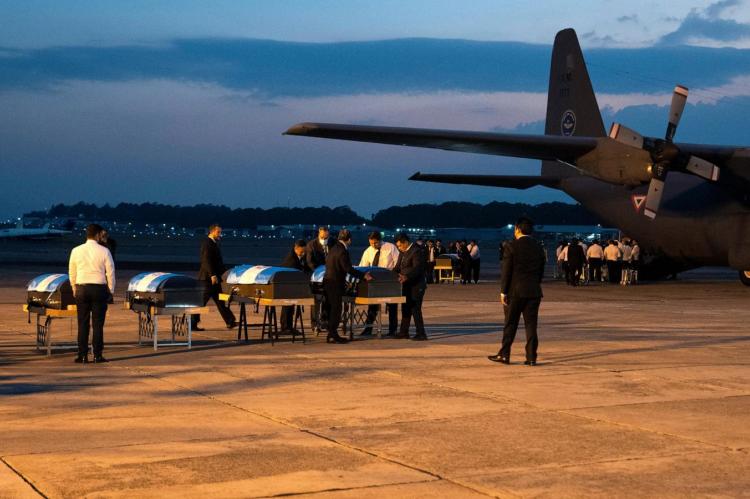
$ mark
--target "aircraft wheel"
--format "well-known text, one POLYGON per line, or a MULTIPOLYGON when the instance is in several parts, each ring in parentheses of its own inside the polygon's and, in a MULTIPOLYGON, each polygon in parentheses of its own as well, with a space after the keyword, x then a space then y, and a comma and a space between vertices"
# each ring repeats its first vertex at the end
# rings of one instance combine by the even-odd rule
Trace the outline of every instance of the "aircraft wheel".
POLYGON ((746 286, 750 286, 750 270, 745 270, 747 271, 739 271, 739 273, 740 281, 746 286))

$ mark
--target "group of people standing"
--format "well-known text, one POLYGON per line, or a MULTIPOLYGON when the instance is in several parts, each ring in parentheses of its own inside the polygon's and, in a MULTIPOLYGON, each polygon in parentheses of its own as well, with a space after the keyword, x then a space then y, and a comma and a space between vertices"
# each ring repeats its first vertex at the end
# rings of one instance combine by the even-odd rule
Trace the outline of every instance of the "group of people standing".
MULTIPOLYGON (((501 287, 501 301, 504 309, 505 321, 501 350, 489 358, 494 361, 509 364, 510 351, 520 319, 524 318, 526 333, 526 365, 536 365, 538 342, 536 331, 538 312, 542 296, 541 285, 546 258, 542 245, 532 238, 533 225, 529 219, 520 219, 515 228, 515 240, 504 245, 501 287)), ((115 290, 115 270, 112 255, 106 244, 106 233, 100 225, 92 224, 87 227, 87 241, 70 252, 69 275, 78 310, 78 363, 87 363, 89 330, 93 329, 94 362, 107 362, 103 355, 103 328, 107 309, 115 290)), ((398 338, 410 338, 409 331, 412 319, 417 333, 411 339, 422 342, 427 339, 422 312, 422 304, 427 285, 428 263, 440 255, 442 243, 414 244, 404 232, 395 236, 395 244, 382 240, 380 232, 372 232, 368 238, 369 244, 359 261, 360 267, 382 267, 397 274, 405 301, 401 306, 402 318, 397 332, 397 306, 388 305, 389 335, 398 338)), ((297 240, 281 265, 309 273, 325 264, 323 284, 325 294, 324 311, 312 311, 313 321, 326 317, 327 342, 348 343, 347 339, 338 332, 342 317, 342 303, 348 276, 372 281, 373 275, 353 267, 350 255, 352 236, 349 230, 341 230, 336 239, 331 238, 328 227, 320 226, 317 237, 309 241, 297 240)), ((213 299, 228 328, 236 327, 237 323, 231 310, 219 297, 222 275, 226 271, 219 244, 222 228, 213 223, 201 245, 201 263, 198 278, 204 282, 204 302, 213 299)), ((376 306, 368 309, 364 335, 371 334, 378 310, 376 306)), ((292 329, 293 307, 284 307, 281 316, 282 327, 292 329)), ((457 248, 471 257, 473 248, 478 259, 478 246, 473 242, 465 247, 459 242, 457 248)), ((191 317, 194 329, 200 331, 200 315, 191 317)))
MULTIPOLYGON (((354 268, 349 251, 352 241, 351 231, 342 229, 336 239, 332 238, 328 226, 319 226, 317 237, 309 241, 299 240, 281 265, 296 268, 310 274, 321 265, 325 265, 323 284, 325 299, 322 303, 317 301, 311 312, 311 320, 316 327, 327 330, 327 342, 347 343, 347 339, 338 332, 342 316, 342 301, 346 288, 347 275, 360 279, 372 280, 374 276, 354 268)), ((421 308, 427 281, 427 252, 425 247, 412 243, 406 234, 397 234, 395 244, 383 240, 379 231, 368 234, 368 245, 359 261, 359 267, 379 267, 392 271, 398 275, 406 301, 402 306, 402 318, 399 328, 398 319, 398 308, 396 304, 386 305, 389 321, 388 335, 398 338, 409 338, 409 329, 413 317, 416 333, 412 340, 427 340, 421 308)), ((362 332, 363 336, 372 335, 372 328, 377 316, 379 305, 372 305, 368 309, 365 327, 362 332)), ((287 319, 281 326, 291 329, 291 320, 287 319)), ((286 315, 282 312, 283 317, 290 317, 291 310, 286 315)))
POLYGON ((640 266, 641 258, 640 245, 633 239, 609 240, 603 245, 598 239, 587 245, 584 241, 574 238, 570 241, 561 240, 556 249, 557 275, 563 277, 569 285, 576 286, 581 283, 584 272, 588 270, 587 280, 598 282, 605 281, 602 269, 606 268, 606 281, 613 283, 619 282, 624 285, 630 284, 637 280, 637 272, 640 266))

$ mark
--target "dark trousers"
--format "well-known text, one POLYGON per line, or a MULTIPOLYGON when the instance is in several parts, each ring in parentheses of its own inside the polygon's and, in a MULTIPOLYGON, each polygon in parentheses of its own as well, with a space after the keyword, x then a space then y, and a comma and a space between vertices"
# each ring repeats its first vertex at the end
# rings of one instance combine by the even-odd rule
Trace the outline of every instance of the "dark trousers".
POLYGON ((428 283, 438 282, 437 281, 437 277, 434 276, 436 276, 435 271, 436 262, 432 261, 434 262, 428 262, 427 264, 427 268, 425 276, 428 283))
POLYGON ((620 262, 612 260, 606 261, 609 279, 609 283, 619 283, 621 276, 621 269, 620 262))
POLYGON ((280 319, 281 327, 283 331, 289 331, 293 329, 294 325, 295 306, 283 306, 281 309, 281 314, 280 319))
MULTIPOLYGON (((227 325, 228 326, 235 322, 235 316, 228 306, 224 302, 219 299, 219 295, 221 292, 221 283, 214 284, 213 285, 210 280, 204 282, 204 294, 203 299, 204 303, 208 303, 209 299, 213 299, 222 318, 227 325)), ((199 314, 194 314, 191 319, 192 323, 192 327, 196 327, 201 319, 199 314)))
POLYGON ((413 316, 416 332, 416 336, 426 336, 422 312, 422 304, 425 292, 424 288, 411 289, 405 287, 404 294, 406 301, 402 305, 402 317, 400 331, 400 336, 408 336, 410 324, 413 316))
POLYGON ((325 309, 328 319, 328 326, 327 330, 329 336, 338 336, 337 330, 341 322, 343 309, 343 298, 345 285, 336 281, 324 279, 324 287, 326 295, 325 309))
POLYGON ((328 308, 326 304, 326 300, 324 296, 323 300, 314 299, 314 303, 311 309, 311 321, 312 327, 317 327, 322 329, 323 325, 328 322, 328 308))
MULTIPOLYGON (((389 319, 388 332, 391 333, 395 333, 398 328, 398 308, 397 304, 386 304, 389 319)), ((376 319, 376 315, 380 306, 378 305, 370 305, 368 308, 366 323, 367 328, 371 328, 376 319)))
POLYGON ((526 359, 530 361, 536 361, 538 345, 537 327, 538 321, 538 312, 541 301, 541 298, 530 298, 510 297, 510 301, 506 311, 506 320, 503 332, 502 344, 499 356, 510 359, 511 347, 515 337, 521 316, 523 316, 526 334, 526 359))
POLYGON ((589 263, 591 274, 591 280, 593 281, 600 282, 602 277, 601 273, 602 261, 600 258, 590 258, 589 263))
POLYGON ((103 330, 110 293, 108 287, 102 284, 84 284, 76 286, 76 297, 78 332, 78 352, 79 356, 87 355, 88 349, 89 330, 93 329, 92 341, 93 351, 95 357, 101 356, 103 351, 103 330))
POLYGON ((580 278, 583 271, 583 262, 572 261, 568 261, 568 283, 574 286, 580 285, 580 278))
POLYGON ((472 262, 470 258, 467 258, 461 261, 461 283, 467 283, 471 281, 472 262))
POLYGON ((475 283, 478 283, 479 274, 480 270, 480 259, 474 259, 476 260, 472 260, 472 264, 471 266, 473 279, 475 283))

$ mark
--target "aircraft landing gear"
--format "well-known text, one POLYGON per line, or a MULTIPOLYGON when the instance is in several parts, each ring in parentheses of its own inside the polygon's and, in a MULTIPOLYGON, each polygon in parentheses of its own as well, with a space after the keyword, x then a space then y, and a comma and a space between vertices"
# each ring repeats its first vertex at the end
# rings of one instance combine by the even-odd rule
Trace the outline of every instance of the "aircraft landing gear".
POLYGON ((744 271, 739 271, 739 277, 741 282, 746 286, 750 286, 750 270, 746 270, 744 271))

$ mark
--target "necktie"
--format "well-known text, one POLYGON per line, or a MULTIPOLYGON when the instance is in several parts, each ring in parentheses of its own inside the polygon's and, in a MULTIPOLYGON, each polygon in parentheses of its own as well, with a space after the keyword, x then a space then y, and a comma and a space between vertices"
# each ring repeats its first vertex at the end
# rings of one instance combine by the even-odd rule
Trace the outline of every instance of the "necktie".
POLYGON ((379 266, 380 250, 377 250, 373 259, 372 266, 376 267, 379 266))
POLYGON ((323 248, 324 255, 327 256, 328 254, 328 246, 326 241, 326 244, 322 244, 323 248))

